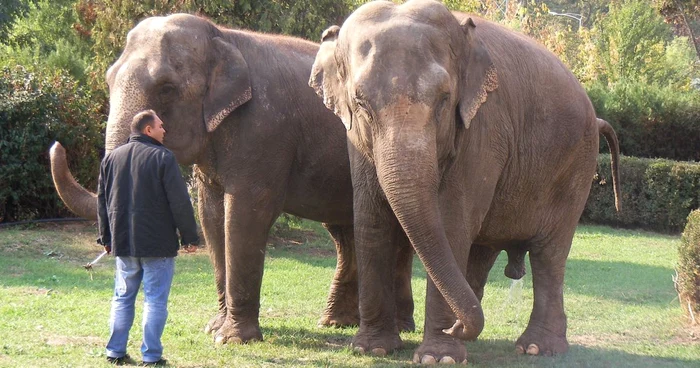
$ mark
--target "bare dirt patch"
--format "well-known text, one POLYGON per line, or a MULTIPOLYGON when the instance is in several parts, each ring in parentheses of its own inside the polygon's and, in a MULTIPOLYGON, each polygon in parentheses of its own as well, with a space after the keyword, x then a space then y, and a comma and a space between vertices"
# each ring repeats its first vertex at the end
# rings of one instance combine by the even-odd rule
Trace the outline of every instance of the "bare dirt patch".
POLYGON ((100 346, 104 344, 104 340, 96 336, 52 336, 45 339, 45 343, 50 346, 80 345, 87 345, 100 346))
POLYGON ((668 343, 672 345, 680 344, 693 345, 700 344, 700 325, 687 325, 679 330, 675 337, 668 343))
POLYGON ((101 247, 94 245, 97 231, 94 222, 66 222, 64 223, 42 223, 9 227, 7 232, 0 236, 0 254, 6 254, 13 257, 50 258, 64 262, 84 264, 101 252, 101 247))
POLYGON ((335 256, 335 249, 330 249, 333 246, 321 248, 310 244, 318 243, 323 241, 323 237, 311 230, 297 229, 286 229, 282 231, 277 231, 271 234, 268 240, 267 246, 272 248, 288 250, 300 254, 305 254, 317 257, 331 257, 335 256))
POLYGON ((595 347, 608 346, 613 345, 617 343, 622 343, 634 340, 628 336, 617 334, 598 334, 596 335, 576 335, 569 338, 571 344, 581 345, 587 347, 595 347))
POLYGON ((23 288, 22 291, 25 295, 42 296, 48 295, 54 293, 53 289, 41 287, 36 287, 38 288, 23 288))

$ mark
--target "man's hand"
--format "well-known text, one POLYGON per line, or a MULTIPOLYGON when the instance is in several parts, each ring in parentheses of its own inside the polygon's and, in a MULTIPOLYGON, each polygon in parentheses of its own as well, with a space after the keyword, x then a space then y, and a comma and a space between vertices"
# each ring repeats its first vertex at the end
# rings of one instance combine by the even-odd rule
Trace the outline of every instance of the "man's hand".
POLYGON ((111 245, 106 245, 105 244, 104 249, 107 253, 108 255, 111 254, 111 245))
POLYGON ((197 245, 191 244, 187 245, 186 244, 183 248, 184 252, 189 253, 193 253, 197 251, 197 245))

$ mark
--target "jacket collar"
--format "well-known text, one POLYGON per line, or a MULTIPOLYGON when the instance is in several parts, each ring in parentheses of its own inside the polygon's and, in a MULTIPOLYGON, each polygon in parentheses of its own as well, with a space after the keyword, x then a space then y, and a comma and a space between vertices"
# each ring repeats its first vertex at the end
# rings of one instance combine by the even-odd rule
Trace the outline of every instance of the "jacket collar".
POLYGON ((148 143, 153 144, 158 146, 162 146, 162 144, 155 139, 150 137, 147 135, 139 133, 140 134, 131 134, 129 138, 128 142, 137 142, 148 143))

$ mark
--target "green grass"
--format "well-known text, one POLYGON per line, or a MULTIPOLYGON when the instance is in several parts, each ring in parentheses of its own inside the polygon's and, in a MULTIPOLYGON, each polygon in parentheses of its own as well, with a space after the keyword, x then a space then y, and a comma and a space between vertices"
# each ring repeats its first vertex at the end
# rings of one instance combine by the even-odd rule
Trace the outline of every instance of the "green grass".
MULTIPOLYGON (((520 283, 504 277, 505 253, 497 262, 490 276, 483 302, 487 325, 477 342, 467 343, 470 366, 478 367, 700 367, 700 331, 688 329, 672 283, 679 238, 638 231, 616 230, 605 227, 583 226, 578 229, 567 268, 565 295, 570 350, 568 354, 552 358, 519 356, 514 353, 514 342, 526 326, 532 303, 531 270, 520 283)), ((178 257, 169 309, 170 313, 163 339, 166 357, 174 367, 241 367, 316 366, 351 367, 378 366, 399 367, 409 365, 413 350, 420 344, 423 321, 426 275, 419 261, 415 262, 413 282, 418 332, 401 334, 406 348, 384 358, 354 355, 348 346, 356 329, 333 329, 317 327, 335 265, 333 245, 318 224, 303 222, 304 231, 292 228, 281 231, 268 248, 260 312, 265 342, 242 345, 215 346, 211 337, 201 331, 216 309, 216 297, 211 266, 205 251, 178 257)), ((94 245, 95 227, 91 224, 0 229, 0 367, 107 367, 103 353, 108 331, 108 319, 113 280, 113 259, 107 258, 94 268, 92 275, 81 267, 102 250, 94 245)), ((130 354, 139 360, 141 298, 129 346, 130 354)))

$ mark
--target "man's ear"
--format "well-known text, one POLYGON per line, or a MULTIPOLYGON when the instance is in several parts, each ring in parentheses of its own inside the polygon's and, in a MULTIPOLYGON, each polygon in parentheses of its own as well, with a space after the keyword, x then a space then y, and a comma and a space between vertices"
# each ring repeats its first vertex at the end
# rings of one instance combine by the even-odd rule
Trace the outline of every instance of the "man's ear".
POLYGON ((335 24, 323 32, 321 44, 312 68, 309 84, 322 99, 326 107, 335 113, 341 119, 347 130, 352 129, 352 117, 346 101, 343 78, 340 74, 339 61, 337 57, 337 38, 341 28, 335 24))
POLYGON ((459 106, 460 115, 467 129, 475 116, 479 108, 487 99, 488 93, 497 89, 498 85, 498 75, 497 70, 491 59, 490 54, 478 36, 476 30, 476 26, 472 18, 466 18, 460 22, 465 38, 465 51, 462 62, 461 91, 459 106))
POLYGON ((213 64, 210 70, 207 93, 203 102, 203 109, 204 119, 208 132, 214 131, 223 120, 234 110, 252 98, 252 91, 247 62, 238 48, 228 41, 220 37, 214 37, 211 43, 213 64))

